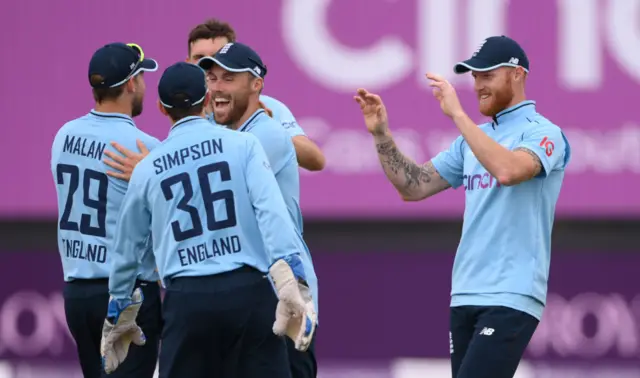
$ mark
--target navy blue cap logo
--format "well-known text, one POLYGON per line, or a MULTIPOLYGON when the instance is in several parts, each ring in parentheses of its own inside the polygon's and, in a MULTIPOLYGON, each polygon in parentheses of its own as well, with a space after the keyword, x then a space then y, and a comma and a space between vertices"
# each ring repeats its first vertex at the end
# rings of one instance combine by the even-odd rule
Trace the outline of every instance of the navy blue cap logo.
POLYGON ((208 70, 215 65, 217 65, 229 72, 247 72, 258 78, 264 78, 267 73, 267 68, 262 61, 259 55, 252 49, 248 46, 244 44, 235 42, 237 43, 229 43, 225 45, 212 57, 204 57, 198 61, 198 65, 204 70, 208 70))
POLYGON ((524 51, 518 43, 509 37, 503 36, 493 36, 482 41, 478 47, 473 53, 471 58, 458 63, 454 67, 454 73, 461 74, 470 71, 483 72, 490 71, 502 67, 521 67, 527 72, 529 72, 529 61, 524 51))

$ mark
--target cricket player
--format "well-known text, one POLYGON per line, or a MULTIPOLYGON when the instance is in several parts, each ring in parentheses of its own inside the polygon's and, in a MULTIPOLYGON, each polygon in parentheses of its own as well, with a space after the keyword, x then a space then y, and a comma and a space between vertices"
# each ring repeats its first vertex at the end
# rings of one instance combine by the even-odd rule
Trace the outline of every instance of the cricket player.
MULTIPOLYGON (((308 138, 292 113, 286 105, 272 97, 260 94, 260 101, 264 109, 286 129, 292 139, 296 152, 299 165, 310 171, 321 171, 325 165, 325 158, 321 150, 312 140, 308 138)), ((211 57, 226 44, 236 42, 236 34, 233 28, 227 23, 214 19, 210 19, 201 24, 195 26, 190 32, 188 38, 188 52, 187 61, 195 64, 204 57, 211 57)))
MULTIPOLYGON (((197 65, 181 62, 167 68, 158 86, 160 111, 171 119, 172 127, 167 139, 138 164, 132 175, 124 201, 114 248, 115 254, 109 286, 112 297, 103 331, 103 353, 106 371, 114 371, 125 360, 128 343, 144 341, 144 334, 135 323, 136 314, 144 298, 138 289, 131 295, 140 258, 134 254, 148 240, 150 228, 159 273, 167 289, 163 307, 164 326, 159 368, 161 378, 188 377, 290 377, 284 333, 294 339, 297 348, 304 350, 309 346, 315 327, 315 310, 300 257, 303 243, 288 212, 264 150, 255 136, 212 126, 204 117, 204 109, 211 99, 207 89, 205 73, 197 65), (276 294, 267 278, 267 273, 275 283, 276 294)), ((262 77, 244 77, 256 93, 262 86, 262 77)), ((258 128, 263 122, 280 126, 267 116, 254 118, 249 125, 258 128)))
MULTIPOLYGON (((158 70, 156 60, 145 58, 142 48, 134 44, 113 43, 102 47, 95 52, 89 63, 88 76, 95 101, 95 108, 85 115, 67 123, 56 134, 52 147, 51 167, 57 193, 59 213, 58 232, 58 247, 62 261, 65 284, 64 295, 66 321, 77 346, 77 350, 84 378, 103 377, 100 350, 101 330, 108 303, 108 280, 114 256, 113 240, 116 236, 116 226, 123 199, 128 188, 127 182, 109 177, 105 174, 107 168, 102 161, 104 153, 110 149, 109 142, 113 141, 132 149, 139 139, 152 149, 160 142, 136 128, 133 118, 141 114, 145 91, 144 72, 158 70)), ((111 377, 127 377, 152 378, 156 366, 161 326, 160 291, 156 282, 158 278, 150 245, 141 242, 136 251, 127 251, 142 262, 132 273, 132 288, 140 288, 147 299, 138 316, 138 322, 147 336, 146 344, 131 349, 133 358, 111 377)))
POLYGON ((406 201, 420 201, 449 188, 464 187, 466 199, 463 230, 453 268, 450 317, 450 342, 452 373, 453 378, 512 378, 541 317, 545 305, 550 259, 550 241, 556 204, 570 157, 570 146, 560 128, 536 111, 535 102, 526 100, 525 87, 529 72, 529 61, 523 49, 513 40, 505 36, 494 36, 486 39, 471 58, 455 65, 454 70, 458 75, 471 71, 481 113, 492 119, 488 122, 477 126, 465 113, 451 84, 438 75, 427 74, 430 84, 444 114, 451 118, 461 135, 444 151, 425 164, 419 165, 400 152, 389 130, 386 110, 379 96, 360 89, 355 97, 361 108, 368 129, 373 135, 380 161, 387 177, 406 201))
MULTIPOLYGON (((267 68, 257 53, 247 45, 236 42, 226 44, 212 57, 203 57, 197 64, 207 72, 209 89, 212 94, 213 110, 216 124, 225 126, 231 129, 254 134, 258 139, 266 152, 289 212, 296 226, 298 233, 302 236, 303 222, 300 207, 300 179, 295 149, 287 132, 269 117, 261 106, 259 100, 259 92, 248 85, 256 78, 263 79, 267 73, 267 68)), ((315 346, 313 342, 308 350, 301 352, 296 349, 292 340, 287 340, 289 347, 289 358, 294 378, 311 378, 317 376, 317 362, 315 356, 315 346)), ((316 312, 318 312, 318 283, 310 252, 304 242, 304 249, 302 259, 314 300, 316 312)))
MULTIPOLYGON (((216 119, 217 124, 228 123, 230 128, 253 133, 257 136, 266 152, 291 214, 300 234, 304 231, 300 206, 300 194, 298 165, 305 161, 313 161, 319 150, 311 140, 301 134, 291 138, 291 132, 298 133, 302 131, 286 107, 282 108, 270 103, 271 109, 287 110, 274 112, 290 120, 288 128, 274 128, 272 122, 258 127, 242 127, 242 122, 238 122, 238 117, 242 116, 245 121, 255 112, 261 122, 268 117, 259 100, 265 101, 264 96, 252 93, 250 88, 246 88, 247 81, 238 79, 221 81, 212 76, 215 80, 209 82, 212 94, 223 93, 218 99, 219 104, 214 106, 215 101, 211 102, 209 109, 220 112, 220 118, 216 119), (226 103, 223 99, 238 99, 226 103), (254 110, 253 103, 259 106, 254 110)), ((216 64, 218 70, 222 69, 209 54, 213 55, 225 46, 222 42, 231 40, 235 41, 235 34, 228 24, 212 20, 195 27, 189 35, 189 63, 199 58, 203 68, 209 70, 216 64)), ((250 77, 257 75, 263 78, 267 71, 259 56, 252 49, 238 43, 239 51, 234 48, 226 50, 225 55, 240 62, 241 72, 224 72, 225 77, 250 77), (261 72, 252 71, 255 65, 251 64, 251 59, 258 59, 261 72)), ((317 376, 317 362, 315 356, 315 338, 307 351, 297 351, 292 340, 287 339, 291 367, 294 378, 312 378, 317 376)), ((134 166, 149 152, 141 145, 139 153, 125 149, 114 142, 114 146, 121 154, 109 154, 109 159, 104 161, 116 171, 107 173, 125 180, 129 179, 134 166)), ((318 311, 318 284, 310 253, 306 245, 303 254, 303 261, 309 284, 312 290, 316 311, 318 311)))
MULTIPOLYGON (((300 166, 310 171, 321 171, 325 165, 325 157, 320 149, 305 133, 288 107, 277 99, 264 95, 259 95, 262 106, 270 116, 277 120, 290 135, 294 144, 298 162, 300 166)), ((202 58, 212 56, 227 43, 236 41, 236 34, 233 28, 227 23, 214 19, 210 19, 203 23, 195 26, 188 35, 188 53, 186 61, 195 64, 202 58)), ((105 162, 115 170, 107 172, 110 176, 126 180, 130 177, 134 165, 148 153, 148 149, 141 143, 137 144, 139 152, 132 151, 114 142, 113 146, 119 153, 108 152, 105 162)), ((207 109, 208 116, 213 117, 213 109, 207 109)))

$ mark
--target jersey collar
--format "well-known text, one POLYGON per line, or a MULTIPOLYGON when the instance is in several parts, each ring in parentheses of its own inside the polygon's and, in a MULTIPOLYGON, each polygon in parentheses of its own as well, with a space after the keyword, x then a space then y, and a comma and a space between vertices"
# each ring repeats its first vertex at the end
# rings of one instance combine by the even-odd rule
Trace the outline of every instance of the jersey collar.
POLYGON ((169 132, 169 136, 170 135, 179 128, 187 124, 197 124, 199 120, 207 122, 207 125, 209 125, 208 121, 204 118, 199 116, 189 116, 184 118, 183 118, 177 122, 173 125, 169 132))
POLYGON ((241 127, 238 128, 238 131, 248 131, 249 126, 262 114, 266 114, 265 110, 263 109, 259 109, 251 115, 244 123, 241 127))
POLYGON ((510 121, 523 117, 531 116, 536 113, 535 101, 529 101, 531 100, 521 102, 511 107, 500 112, 493 117, 493 121, 494 125, 497 125, 507 123, 510 121))
POLYGON ((90 112, 91 115, 97 117, 105 119, 109 119, 114 120, 119 119, 125 121, 135 127, 137 127, 136 126, 132 118, 128 115, 120 113, 110 113, 95 111, 97 110, 93 109, 90 112))

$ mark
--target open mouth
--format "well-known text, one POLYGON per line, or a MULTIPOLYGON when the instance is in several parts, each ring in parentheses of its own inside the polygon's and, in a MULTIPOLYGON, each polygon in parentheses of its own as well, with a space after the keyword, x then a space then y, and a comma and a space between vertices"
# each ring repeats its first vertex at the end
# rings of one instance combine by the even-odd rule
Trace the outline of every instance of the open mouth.
POLYGON ((214 109, 220 111, 226 110, 229 106, 230 105, 230 101, 229 99, 221 98, 215 98, 214 101, 214 109))

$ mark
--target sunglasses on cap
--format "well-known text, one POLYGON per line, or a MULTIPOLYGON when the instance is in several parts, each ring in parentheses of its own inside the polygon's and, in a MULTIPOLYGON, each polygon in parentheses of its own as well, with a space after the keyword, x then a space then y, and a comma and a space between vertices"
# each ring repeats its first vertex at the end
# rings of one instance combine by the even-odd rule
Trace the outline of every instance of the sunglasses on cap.
POLYGON ((145 56, 142 48, 140 45, 133 43, 127 43, 126 45, 134 50, 138 55, 138 59, 136 63, 132 67, 131 71, 126 78, 119 82, 110 86, 112 88, 117 87, 125 83, 133 77, 137 75, 142 71, 141 66, 145 56))

